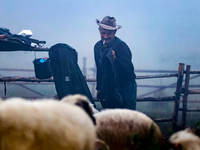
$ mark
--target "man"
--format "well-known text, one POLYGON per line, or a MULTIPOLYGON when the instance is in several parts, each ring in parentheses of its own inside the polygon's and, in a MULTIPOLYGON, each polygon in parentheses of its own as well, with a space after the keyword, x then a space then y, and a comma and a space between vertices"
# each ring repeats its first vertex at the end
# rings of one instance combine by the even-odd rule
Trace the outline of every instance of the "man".
POLYGON ((115 36, 117 30, 122 26, 116 25, 116 21, 115 17, 105 16, 101 22, 97 18, 96 22, 99 26, 99 30, 101 38, 101 40, 96 43, 94 47, 94 53, 95 61, 97 69, 97 77, 96 75, 97 83, 97 88, 96 86, 97 93, 97 97, 101 102, 102 106, 105 108, 125 108, 133 110, 137 109, 136 108, 136 101, 137 85, 135 79, 136 76, 134 72, 134 67, 131 60, 132 59, 132 55, 130 50, 126 43, 121 40, 115 36))

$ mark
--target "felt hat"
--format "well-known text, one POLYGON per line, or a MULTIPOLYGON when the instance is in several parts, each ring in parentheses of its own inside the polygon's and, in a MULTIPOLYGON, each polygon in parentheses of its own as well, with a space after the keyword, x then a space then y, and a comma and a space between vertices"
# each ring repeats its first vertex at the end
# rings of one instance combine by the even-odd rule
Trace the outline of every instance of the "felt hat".
POLYGON ((100 21, 97 19, 96 18, 96 23, 101 27, 107 30, 117 30, 123 27, 119 25, 116 25, 116 19, 113 17, 107 16, 105 17, 104 17, 102 21, 100 21))

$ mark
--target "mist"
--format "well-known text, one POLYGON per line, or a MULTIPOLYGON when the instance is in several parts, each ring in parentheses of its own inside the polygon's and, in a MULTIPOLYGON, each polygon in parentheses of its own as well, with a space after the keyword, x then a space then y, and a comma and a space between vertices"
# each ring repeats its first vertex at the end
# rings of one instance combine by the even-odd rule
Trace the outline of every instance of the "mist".
MULTIPOLYGON (((186 65, 191 65, 191 70, 200 70, 199 62, 200 54, 200 1, 196 0, 185 1, 179 0, 167 0, 163 1, 157 0, 152 1, 146 0, 137 1, 133 0, 119 1, 121 0, 58 0, 50 0, 46 1, 36 0, 2 0, 0 7, 0 18, 1 22, 0 27, 9 29, 12 34, 17 34, 23 30, 31 30, 33 34, 31 38, 47 42, 43 47, 50 47, 58 43, 66 43, 75 49, 78 54, 78 63, 81 69, 83 69, 83 58, 86 57, 86 77, 94 77, 93 69, 95 65, 93 49, 96 42, 100 40, 98 26, 95 21, 97 19, 101 20, 108 15, 116 18, 117 25, 122 25, 121 29, 117 31, 116 36, 125 41, 131 50, 132 54, 132 60, 136 72, 136 76, 150 74, 146 73, 137 72, 137 70, 169 70, 178 71, 178 66, 180 62, 186 65)), ((48 57, 48 52, 40 52, 19 51, 15 52, 0 52, 0 76, 12 76, 35 77, 34 71, 33 59, 39 58, 48 57), (2 70, 3 68, 10 69, 27 69, 33 71, 8 71, 2 70)), ((15 82, 11 83, 7 82, 5 91, 5 85, 1 82, 0 91, 0 96, 16 96, 27 97, 31 95, 33 97, 50 97, 56 94, 55 88, 53 83, 47 83, 43 84, 33 83, 16 84, 15 82)), ((138 85, 137 92, 138 97, 147 96, 159 97, 160 96, 173 96, 175 91, 175 84, 178 78, 166 78, 164 79, 153 79, 137 80, 138 85), (164 90, 158 90, 158 88, 144 88, 143 85, 167 86, 171 87, 164 90)), ((167 117, 172 116, 173 110, 173 103, 161 103, 157 104, 150 102, 137 103, 137 110, 141 111, 155 118, 167 117)), ((200 118, 192 116, 197 113, 188 113, 188 124, 191 125, 200 118)), ((94 97, 95 95, 95 83, 88 83, 94 97)), ((199 84, 199 79, 191 80, 191 84, 199 84)), ((200 96, 194 96, 189 99, 198 100, 200 96)))
MULTIPOLYGON (((12 0, 2 0, 0 7, 0 11, 1 27, 8 28, 12 34, 17 34, 24 29, 33 31, 33 38, 46 41, 45 47, 50 47, 58 43, 65 43, 73 47, 78 52, 79 64, 82 69, 83 57, 87 57, 87 68, 93 68, 94 66, 93 49, 94 45, 100 38, 97 24, 95 22, 96 19, 102 20, 103 17, 107 15, 113 16, 117 19, 117 24, 121 25, 122 29, 118 30, 116 35, 128 44, 132 52, 133 57, 132 59, 135 69, 152 69, 156 70, 161 69, 172 70, 176 70, 179 62, 191 65, 191 69, 199 70, 199 63, 198 65, 200 50, 199 52, 200 44, 200 2, 195 0, 189 1, 183 1, 179 0, 175 1, 170 0, 166 1, 162 1, 156 0, 151 2, 146 0, 140 1, 135 1, 129 0, 125 1, 116 1, 112 0, 108 1, 104 0, 100 1, 94 0, 84 1, 76 0, 63 0, 57 1, 53 0, 45 1, 34 0, 32 1, 22 0, 18 1, 12 0)), ((39 58, 40 57, 48 56, 48 53, 40 52, 13 52, 1 53, 0 58, 0 67, 17 68, 33 68, 32 62, 35 57, 39 58)))

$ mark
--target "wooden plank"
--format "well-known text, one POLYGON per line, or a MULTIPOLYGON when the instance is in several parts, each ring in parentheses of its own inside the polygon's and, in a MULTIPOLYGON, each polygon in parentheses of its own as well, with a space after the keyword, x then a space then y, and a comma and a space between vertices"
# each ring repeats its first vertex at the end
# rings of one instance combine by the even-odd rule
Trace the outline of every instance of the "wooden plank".
MULTIPOLYGON (((13 81, 17 81, 32 82, 52 82, 54 81, 50 78, 51 79, 43 79, 41 80, 34 77, 0 77, 0 82, 6 82, 4 81, 8 82, 13 81)), ((171 74, 167 75, 160 75, 144 76, 136 77, 136 79, 142 79, 157 78, 172 77, 177 77, 178 74, 171 74)), ((96 82, 96 78, 89 78, 85 80, 88 82, 96 82)))
POLYGON ((200 111, 200 108, 191 108, 186 110, 188 111, 186 112, 196 112, 200 111))
POLYGON ((200 111, 200 108, 191 108, 187 109, 187 112, 196 112, 200 111))
POLYGON ((183 105, 182 118, 182 126, 184 130, 186 123, 186 118, 187 108, 188 94, 189 85, 190 73, 190 65, 187 65, 186 70, 185 83, 184 87, 185 91, 184 89, 183 105))
POLYGON ((164 118, 160 119, 154 119, 155 122, 171 122, 172 120, 172 118, 164 118))
POLYGON ((54 82, 53 78, 45 79, 38 79, 34 77, 21 77, 15 76, 17 77, 0 77, 0 82, 17 82, 15 81, 23 82, 21 81, 26 82, 39 82, 37 83, 44 82, 54 82))
POLYGON ((190 71, 190 74, 200 74, 200 71, 198 71, 192 70, 194 71, 190 71))
POLYGON ((155 102, 168 101, 174 101, 175 100, 175 96, 171 96, 167 97, 157 97, 159 98, 153 97, 139 98, 137 98, 137 102, 145 102, 150 101, 155 102))
MULTIPOLYGON (((200 111, 200 108, 189 108, 185 110, 188 112, 195 112, 200 111)), ((179 111, 183 111, 183 108, 179 108, 179 111)))
POLYGON ((177 77, 178 76, 177 72, 176 74, 166 74, 156 75, 152 75, 140 76, 136 76, 136 79, 146 79, 159 78, 172 77, 177 77))
POLYGON ((188 94, 200 94, 200 90, 198 89, 196 90, 188 90, 188 94))
POLYGON ((172 124, 172 128, 174 132, 177 131, 178 116, 179 106, 180 101, 180 97, 182 86, 183 79, 184 73, 184 65, 183 63, 179 63, 178 72, 177 84, 176 89, 175 95, 174 110, 173 115, 172 119, 173 117, 172 124))

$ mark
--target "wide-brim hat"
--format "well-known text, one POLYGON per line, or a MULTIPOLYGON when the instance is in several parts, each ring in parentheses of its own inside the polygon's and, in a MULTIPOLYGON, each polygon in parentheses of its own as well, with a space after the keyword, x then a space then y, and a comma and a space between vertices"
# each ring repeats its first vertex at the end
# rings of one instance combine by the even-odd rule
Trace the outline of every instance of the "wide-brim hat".
POLYGON ((101 27, 107 30, 117 30, 123 27, 119 25, 116 25, 116 19, 113 17, 107 16, 105 17, 104 17, 102 21, 101 21, 97 19, 96 18, 96 23, 101 27))

